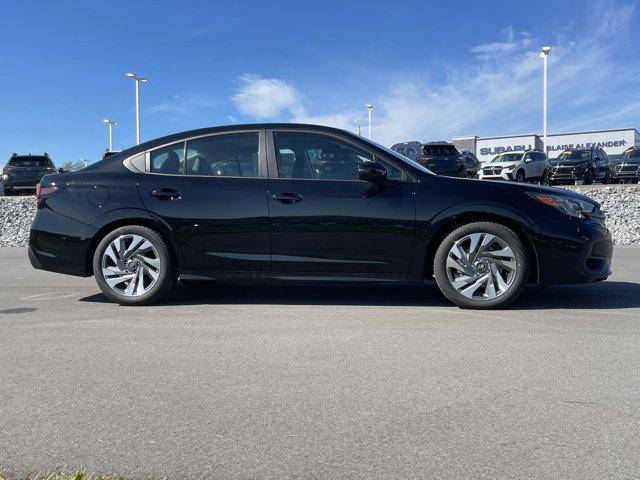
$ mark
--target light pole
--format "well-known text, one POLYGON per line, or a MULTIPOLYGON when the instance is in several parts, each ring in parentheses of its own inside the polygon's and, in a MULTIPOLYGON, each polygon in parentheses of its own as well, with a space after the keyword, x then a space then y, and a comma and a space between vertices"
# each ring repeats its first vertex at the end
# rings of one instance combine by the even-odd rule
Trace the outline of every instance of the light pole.
POLYGON ((146 83, 149 81, 145 78, 141 77, 134 73, 127 73, 126 76, 135 80, 136 105, 136 144, 140 144, 140 113, 139 90, 139 83, 146 83))
POLYGON ((547 81, 548 61, 548 57, 551 47, 546 46, 541 49, 540 55, 543 60, 543 133, 544 153, 547 154, 547 88, 547 81))
POLYGON ((113 126, 118 124, 118 122, 111 120, 107 119, 103 119, 103 122, 108 125, 109 131, 109 152, 113 151, 113 137, 112 128, 113 126))
POLYGON ((371 104, 367 104, 366 107, 368 110, 368 138, 371 139, 372 137, 372 113, 373 105, 371 104))

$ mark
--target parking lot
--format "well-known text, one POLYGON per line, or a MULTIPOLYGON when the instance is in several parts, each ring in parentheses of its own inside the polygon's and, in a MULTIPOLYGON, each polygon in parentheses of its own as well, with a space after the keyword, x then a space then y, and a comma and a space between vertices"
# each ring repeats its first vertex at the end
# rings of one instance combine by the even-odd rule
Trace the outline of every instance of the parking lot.
POLYGON ((31 269, 24 248, 0 248, 0 383, 3 387, 0 405, 0 463, 18 471, 62 465, 83 466, 93 472, 118 472, 130 477, 217 478, 634 478, 640 467, 640 247, 618 247, 614 253, 614 275, 605 283, 543 289, 531 287, 509 310, 486 312, 460 310, 446 303, 434 287, 330 287, 180 285, 161 306, 124 308, 107 302, 92 280, 58 275, 31 269))

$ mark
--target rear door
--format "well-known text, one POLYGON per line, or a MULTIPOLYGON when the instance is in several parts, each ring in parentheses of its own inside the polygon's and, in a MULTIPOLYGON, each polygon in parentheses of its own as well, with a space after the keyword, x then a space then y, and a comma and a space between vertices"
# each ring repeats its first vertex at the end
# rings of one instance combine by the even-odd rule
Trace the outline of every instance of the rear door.
POLYGON ((264 133, 256 131, 244 131, 193 138, 155 149, 147 153, 147 173, 140 176, 139 192, 146 208, 170 227, 183 253, 184 268, 195 270, 253 271, 266 271, 269 267, 270 250, 268 205, 266 197, 267 187, 266 161, 264 157, 264 133))
POLYGON ((358 180, 357 164, 381 159, 362 146, 342 137, 322 132, 274 131, 272 137, 268 137, 269 151, 269 200, 271 220, 272 270, 276 272, 308 272, 368 274, 383 273, 393 274, 410 273, 411 269, 415 232, 415 212, 413 182, 400 168, 387 162, 386 167, 393 184, 380 190, 371 183, 358 180))

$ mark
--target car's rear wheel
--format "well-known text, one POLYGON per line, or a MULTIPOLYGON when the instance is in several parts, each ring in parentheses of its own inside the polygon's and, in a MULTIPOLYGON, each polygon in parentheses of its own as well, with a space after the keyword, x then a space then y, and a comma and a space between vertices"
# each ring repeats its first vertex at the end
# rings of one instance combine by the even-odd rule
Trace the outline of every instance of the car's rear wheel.
POLYGON ((157 232, 147 227, 131 225, 119 228, 106 235, 96 248, 93 260, 93 271, 99 287, 106 296, 117 303, 128 305, 141 305, 153 303, 159 300, 169 291, 176 279, 176 267, 165 242, 157 232))
POLYGON ((458 306, 465 308, 497 308, 506 306, 517 298, 523 292, 528 276, 528 259, 521 241, 512 230, 500 224, 489 222, 476 222, 457 228, 444 239, 437 250, 434 260, 434 275, 437 285, 445 296, 458 306))

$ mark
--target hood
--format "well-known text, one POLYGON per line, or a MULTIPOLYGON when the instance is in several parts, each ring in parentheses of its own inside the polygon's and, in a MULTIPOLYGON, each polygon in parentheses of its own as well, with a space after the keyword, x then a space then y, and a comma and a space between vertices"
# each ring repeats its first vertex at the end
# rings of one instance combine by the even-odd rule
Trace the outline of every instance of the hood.
POLYGON ((550 161, 551 165, 569 166, 573 166, 588 163, 592 160, 588 159, 566 159, 561 161, 553 160, 550 161))
POLYGON ((519 190, 525 193, 559 195, 588 202, 600 207, 600 204, 595 200, 587 196, 571 190, 549 186, 543 186, 525 183, 508 182, 492 180, 483 180, 456 178, 450 178, 449 181, 466 182, 474 182, 478 185, 482 185, 487 186, 484 188, 499 189, 504 189, 519 190))

